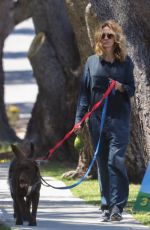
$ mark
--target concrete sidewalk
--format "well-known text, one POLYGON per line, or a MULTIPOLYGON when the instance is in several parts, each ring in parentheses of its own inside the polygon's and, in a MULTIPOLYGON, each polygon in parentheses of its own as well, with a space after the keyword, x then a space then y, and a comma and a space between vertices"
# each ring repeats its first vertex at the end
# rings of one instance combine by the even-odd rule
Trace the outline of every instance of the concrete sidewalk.
MULTIPOLYGON (((133 230, 131 229, 138 230, 145 230, 149 228, 137 223, 130 215, 124 214, 124 220, 120 222, 108 223, 102 223, 100 220, 100 216, 99 212, 98 207, 93 206, 85 204, 83 200, 73 197, 71 191, 67 190, 56 190, 42 186, 40 200, 37 217, 37 227, 29 227, 26 222, 23 226, 15 226, 15 222, 13 218, 12 199, 10 198, 9 187, 7 181, 7 177, 9 164, 5 163, 6 164, 0 164, 0 219, 2 220, 10 226, 11 226, 11 229, 24 229, 49 230, 47 229, 56 230, 74 230, 78 229, 95 230, 133 230)), ((61 186, 64 184, 60 181, 56 181, 52 178, 46 178, 46 180, 53 185, 57 186, 61 186)))
POLYGON ((27 57, 27 53, 35 35, 33 23, 31 19, 28 19, 16 26, 13 31, 8 37, 5 42, 3 63, 5 74, 5 83, 4 90, 5 94, 4 97, 6 106, 14 105, 18 107, 20 111, 19 115, 20 119, 17 122, 15 129, 17 133, 18 137, 23 138, 26 131, 27 123, 30 118, 32 109, 36 100, 38 92, 38 88, 35 77, 34 79, 32 68, 29 61, 27 57))
POLYGON ((4 51, 4 57, 3 62, 5 74, 5 101, 6 105, 14 104, 19 107, 21 116, 30 115, 34 103, 38 92, 38 89, 35 78, 33 77, 32 68, 29 61, 27 57, 27 53, 35 35, 34 30, 33 24, 31 19, 29 19, 16 26, 12 33, 8 37, 5 42, 4 51))

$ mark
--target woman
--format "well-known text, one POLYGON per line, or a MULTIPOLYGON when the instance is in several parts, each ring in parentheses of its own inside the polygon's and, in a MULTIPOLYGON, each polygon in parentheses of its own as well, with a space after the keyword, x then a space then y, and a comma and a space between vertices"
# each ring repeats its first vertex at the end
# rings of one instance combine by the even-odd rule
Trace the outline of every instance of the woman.
MULTIPOLYGON (((126 55, 125 42, 125 37, 121 28, 115 21, 109 20, 101 25, 96 34, 95 41, 95 54, 88 58, 85 67, 81 84, 81 90, 78 102, 75 124, 79 122, 87 111, 90 110, 95 103, 100 100, 103 94, 108 87, 112 78, 116 81, 115 90, 111 92, 108 98, 107 112, 106 115, 105 122, 101 137, 101 150, 97 157, 98 175, 101 193, 101 208, 103 212, 102 216, 104 221, 118 221, 122 219, 122 213, 128 199, 129 184, 125 164, 125 152, 129 141, 130 123, 130 116, 131 110, 130 99, 134 94, 135 90, 133 72, 133 64, 129 56, 126 55)), ((99 129, 101 117, 102 106, 92 114, 89 120, 89 128, 93 145, 95 151, 99 137, 99 129)), ((81 128, 80 126, 78 132, 81 128)))

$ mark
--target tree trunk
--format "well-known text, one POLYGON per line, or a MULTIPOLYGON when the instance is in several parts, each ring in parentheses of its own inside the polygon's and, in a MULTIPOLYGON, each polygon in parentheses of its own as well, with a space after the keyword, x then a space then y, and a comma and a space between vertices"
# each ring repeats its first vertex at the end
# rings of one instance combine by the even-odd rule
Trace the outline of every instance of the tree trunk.
MULTIPOLYGON (((63 137, 64 132, 65 128, 65 123, 64 123, 66 112, 66 105, 64 102, 66 101, 65 94, 65 77, 61 67, 57 60, 55 52, 52 46, 51 46, 46 38, 44 33, 39 33, 35 38, 33 42, 30 50, 28 55, 39 87, 39 91, 35 105, 32 113, 32 117, 29 124, 27 132, 27 138, 31 139, 35 143, 36 147, 39 152, 41 151, 41 146, 46 151, 48 150, 49 146, 51 146, 63 137)), ((61 149, 61 152, 64 153, 64 149, 61 149)))
POLYGON ((150 67, 149 69, 150 61, 150 45, 149 41, 150 33, 149 14, 150 10, 150 0, 145 0, 141 1, 123 0, 122 1, 116 0, 100 0, 102 1, 95 0, 91 0, 91 3, 94 8, 96 12, 100 22, 112 18, 119 22, 119 23, 123 28, 125 32, 127 38, 128 46, 128 52, 134 62, 135 66, 135 71, 136 93, 133 102, 132 124, 131 139, 130 145, 128 149, 127 156, 127 160, 128 172, 130 180, 134 181, 138 181, 142 179, 146 167, 150 158, 150 105, 150 67))
MULTIPOLYGON (((34 142, 37 155, 43 155, 61 139, 72 127, 74 123, 75 103, 77 90, 74 90, 76 85, 78 85, 78 79, 75 75, 80 63, 80 58, 73 31, 66 12, 64 1, 61 0, 57 1, 51 0, 43 1, 37 0, 32 2, 32 14, 37 36, 34 41, 29 52, 29 57, 39 89, 38 97, 32 112, 32 117, 29 123, 26 135, 25 141, 31 140, 34 142)), ((72 143, 74 138, 70 138, 62 147, 58 149, 57 154, 53 154, 59 159, 74 158, 74 151, 72 143)))
POLYGON ((6 114, 4 102, 4 74, 2 62, 3 54, 4 41, 12 29, 13 27, 12 12, 13 4, 11 0, 4 0, 6 1, 0 0, 0 42, 0 142, 12 142, 18 140, 18 139, 15 134, 15 133, 10 126, 8 122, 8 120, 6 114))
MULTIPOLYGON (((74 0, 68 1, 66 0, 66 4, 71 23, 72 23, 76 36, 80 53, 82 65, 82 68, 88 56, 92 54, 93 42, 94 41, 93 36, 94 30, 97 25, 98 20, 97 19, 94 14, 92 10, 88 0, 82 1, 78 0, 76 1, 72 1, 74 0)), ((91 143, 91 139, 89 133, 88 127, 84 123, 84 127, 82 130, 82 137, 84 141, 84 147, 79 152, 79 157, 77 166, 75 171, 71 171, 64 173, 63 177, 66 178, 79 178, 83 176, 87 170, 92 159, 93 155, 93 149, 91 143)), ((96 164, 94 164, 91 171, 89 175, 90 178, 94 178, 97 177, 97 169, 96 164)), ((78 87, 78 95, 80 90, 78 87)), ((76 97, 76 101, 77 103, 77 99, 76 97)))
POLYGON ((14 24, 16 25, 29 18, 30 16, 31 18, 31 5, 32 1, 30 0, 18 0, 18 1, 14 3, 14 24))

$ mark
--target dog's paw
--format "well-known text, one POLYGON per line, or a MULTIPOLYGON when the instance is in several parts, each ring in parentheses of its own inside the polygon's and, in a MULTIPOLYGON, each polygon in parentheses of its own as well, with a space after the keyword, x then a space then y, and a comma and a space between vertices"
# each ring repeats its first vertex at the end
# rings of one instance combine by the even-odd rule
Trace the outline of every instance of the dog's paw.
POLYGON ((17 218, 16 223, 16 225, 23 225, 23 221, 22 220, 18 220, 17 218))
POLYGON ((37 225, 36 221, 30 221, 29 224, 29 226, 37 226, 37 225))
POLYGON ((26 213, 24 216, 23 214, 23 221, 29 221, 29 217, 26 213))

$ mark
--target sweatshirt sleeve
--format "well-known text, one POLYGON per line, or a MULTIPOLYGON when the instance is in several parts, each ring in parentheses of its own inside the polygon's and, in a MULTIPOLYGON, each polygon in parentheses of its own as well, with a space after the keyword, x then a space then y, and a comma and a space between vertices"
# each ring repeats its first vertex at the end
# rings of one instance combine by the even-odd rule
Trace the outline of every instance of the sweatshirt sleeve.
POLYGON ((83 117, 88 110, 90 101, 90 76, 88 64, 88 61, 87 61, 84 68, 83 75, 81 79, 81 83, 80 92, 78 100, 76 113, 75 124, 77 124, 83 117))
POLYGON ((124 84, 124 88, 129 97, 130 97, 134 96, 135 90, 135 85, 133 72, 134 66, 132 60, 128 57, 127 56, 126 67, 126 80, 124 84))

